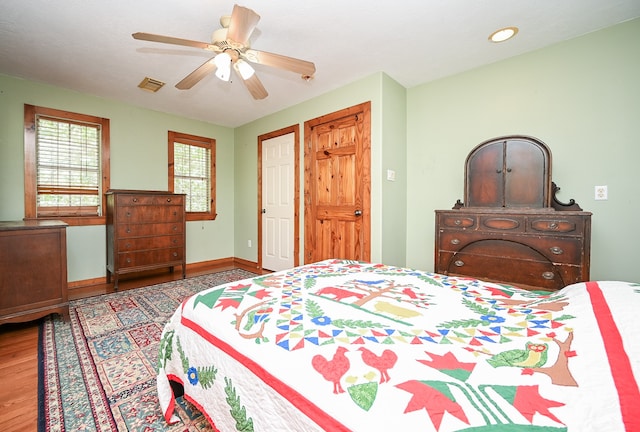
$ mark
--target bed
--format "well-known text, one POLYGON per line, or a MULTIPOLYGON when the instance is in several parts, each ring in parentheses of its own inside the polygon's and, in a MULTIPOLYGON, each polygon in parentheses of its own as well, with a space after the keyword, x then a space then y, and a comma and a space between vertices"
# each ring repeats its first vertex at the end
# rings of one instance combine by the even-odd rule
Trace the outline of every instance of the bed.
POLYGON ((176 388, 207 417, 213 428, 222 431, 378 431, 387 430, 410 431, 640 431, 640 396, 638 386, 640 375, 640 325, 636 315, 640 312, 640 284, 617 282, 592 282, 573 284, 553 293, 536 293, 509 286, 373 263, 338 260, 328 260, 203 290, 183 302, 163 329, 158 363, 157 392, 166 422, 175 423, 176 388))

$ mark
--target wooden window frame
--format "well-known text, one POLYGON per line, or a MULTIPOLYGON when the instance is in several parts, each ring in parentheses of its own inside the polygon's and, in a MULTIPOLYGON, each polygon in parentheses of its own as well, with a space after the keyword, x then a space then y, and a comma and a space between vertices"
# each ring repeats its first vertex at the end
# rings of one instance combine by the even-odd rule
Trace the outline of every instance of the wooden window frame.
POLYGON ((216 139, 203 137, 172 131, 168 131, 168 190, 173 193, 175 192, 174 155, 174 142, 189 145, 193 145, 210 149, 210 208, 208 212, 186 212, 186 220, 189 221, 215 220, 217 216, 216 209, 216 197, 215 193, 216 189, 216 139))
POLYGON ((60 220, 73 226, 104 225, 106 220, 106 192, 110 187, 110 123, 109 119, 89 115, 70 112, 62 110, 25 104, 24 109, 24 165, 25 187, 25 220, 33 219, 44 220, 60 220), (37 146, 36 117, 39 115, 57 118, 64 121, 98 124, 101 128, 101 193, 100 202, 101 210, 100 215, 84 216, 70 216, 66 215, 52 216, 37 216, 37 169, 36 150, 37 146))

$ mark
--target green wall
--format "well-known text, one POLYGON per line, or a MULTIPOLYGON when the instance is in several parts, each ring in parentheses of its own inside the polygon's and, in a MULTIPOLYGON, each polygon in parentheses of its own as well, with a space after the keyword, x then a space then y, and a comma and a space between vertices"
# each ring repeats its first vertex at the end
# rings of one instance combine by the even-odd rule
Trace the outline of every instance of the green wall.
MULTIPOLYGON (((233 147, 234 143, 233 129, 144 109, 51 86, 0 75, 0 220, 18 220, 24 218, 23 131, 23 107, 25 103, 110 118, 111 144, 111 188, 118 189, 168 190, 167 157, 167 130, 216 138, 217 176, 217 217, 216 221, 192 222, 187 223, 187 263, 233 257, 234 205, 233 185, 234 181, 233 147)), ((69 227, 67 231, 68 281, 84 280, 101 277, 106 274, 106 236, 104 226, 69 227)))
MULTIPOLYGON (((385 73, 377 73, 308 101, 234 129, 144 109, 59 88, 0 75, 0 220, 15 220, 24 217, 23 156, 23 103, 27 103, 110 118, 111 122, 111 179, 113 188, 167 190, 167 129, 217 139, 217 220, 187 223, 187 263, 234 257, 257 261, 257 136, 299 123, 302 145, 305 121, 370 100, 372 109, 372 260, 432 270, 434 249, 434 209, 449 209, 463 194, 464 159, 470 150, 485 139, 508 134, 525 134, 539 138, 549 146, 553 155, 553 179, 562 189, 558 197, 562 202, 574 198, 585 210, 593 213, 591 266, 591 279, 640 281, 640 266, 636 265, 637 245, 640 241, 634 216, 639 214, 640 171, 636 168, 640 159, 640 51, 636 46, 640 36, 640 20, 635 20, 547 48, 406 90, 385 73), (594 201, 595 185, 609 186, 609 200, 594 201), (387 169, 396 171, 396 182, 386 180, 387 169)), ((70 227, 68 231, 69 281, 75 281, 105 276, 105 227, 92 227, 70 227)))
MULTIPOLYGON (((296 124, 300 126, 300 186, 304 185, 303 171, 304 163, 304 122, 323 115, 371 100, 371 164, 372 168, 371 193, 371 261, 383 261, 403 265, 405 260, 404 236, 406 219, 405 214, 404 189, 397 194, 395 189, 382 188, 387 167, 392 167, 404 173, 406 162, 405 153, 406 101, 405 96, 406 90, 383 73, 377 73, 321 96, 236 128, 235 135, 236 148, 235 163, 235 199, 236 207, 235 256, 257 262, 259 251, 256 250, 258 221, 257 158, 257 136, 296 124), (394 246, 387 249, 383 245, 383 237, 391 229, 395 230, 394 246), (388 140, 388 129, 398 130, 393 140, 388 140), (388 158, 394 163, 388 166, 386 155, 399 153, 388 158), (252 240, 253 247, 249 249, 247 240, 252 240), (387 205, 395 211, 383 211, 387 205)), ((300 262, 303 263, 304 215, 304 203, 300 201, 300 262)), ((406 183, 401 181, 396 183, 401 187, 406 183)))
POLYGON ((451 208, 457 198, 463 199, 464 160, 469 151, 476 145, 489 138, 510 134, 522 134, 537 137, 548 145, 552 153, 552 178, 561 189, 558 198, 565 202, 573 197, 584 210, 592 212, 591 279, 640 281, 640 266, 637 262, 640 237, 636 220, 640 214, 640 144, 640 48, 640 20, 635 20, 544 49, 410 89, 407 93, 407 153, 408 177, 407 266, 433 270, 434 210, 451 208), (594 201, 595 185, 608 185, 609 200, 594 201))

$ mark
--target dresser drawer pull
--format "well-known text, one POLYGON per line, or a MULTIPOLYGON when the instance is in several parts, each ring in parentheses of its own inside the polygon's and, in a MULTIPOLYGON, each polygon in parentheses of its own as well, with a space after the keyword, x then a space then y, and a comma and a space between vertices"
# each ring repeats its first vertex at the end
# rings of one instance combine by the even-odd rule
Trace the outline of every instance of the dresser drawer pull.
POLYGON ((456 219, 454 223, 456 225, 461 225, 462 223, 463 222, 459 219, 456 219))
POLYGON ((178 256, 177 252, 173 252, 173 256, 176 257, 178 256))
POLYGON ((131 215, 131 212, 127 212, 126 215, 128 217, 132 216, 131 215))
POLYGON ((171 198, 167 198, 166 201, 170 203, 172 200, 171 198))
POLYGON ((555 246, 553 247, 551 247, 550 250, 553 254, 558 255, 560 255, 564 253, 563 249, 559 247, 555 246))
POLYGON ((131 229, 129 228, 127 228, 126 231, 127 233, 131 233, 131 229))
POLYGON ((465 263, 461 260, 456 260, 454 263, 455 266, 460 267, 464 266, 465 263))
POLYGON ((173 226, 173 230, 176 231, 178 230, 177 226, 173 226))
POLYGON ((126 261, 127 263, 131 263, 131 259, 129 258, 127 258, 126 261))
POLYGON ((455 238, 451 240, 450 243, 456 245, 460 244, 460 240, 455 238))
POLYGON ((558 223, 554 222, 550 222, 552 223, 549 223, 549 229, 555 230, 558 229, 559 226, 558 223))
POLYGON ((173 243, 176 244, 177 243, 177 239, 173 239, 173 243))
POLYGON ((543 274, 542 272, 542 277, 547 280, 551 280, 554 279, 554 273, 552 272, 544 272, 543 274))
POLYGON ((126 246, 127 249, 130 249, 131 248, 131 244, 129 243, 127 243, 126 246))
POLYGON ((135 204, 136 202, 137 204, 138 200, 137 198, 133 198, 132 200, 135 204))

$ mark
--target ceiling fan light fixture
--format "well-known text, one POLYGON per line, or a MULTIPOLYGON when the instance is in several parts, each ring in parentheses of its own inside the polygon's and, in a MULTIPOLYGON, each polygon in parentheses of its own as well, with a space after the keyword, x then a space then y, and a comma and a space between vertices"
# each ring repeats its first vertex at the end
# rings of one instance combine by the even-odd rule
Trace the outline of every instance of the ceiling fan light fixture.
POLYGON ((219 54, 214 58, 214 62, 219 69, 224 68, 230 68, 231 61, 231 57, 228 53, 224 52, 220 54, 219 54))
POLYGON ((215 73, 216 77, 218 77, 220 80, 228 82, 230 78, 230 71, 231 73, 230 67, 225 67, 227 68, 218 68, 215 73))
POLYGON ((228 53, 224 52, 215 57, 213 60, 217 68, 215 75, 220 79, 224 81, 229 81, 230 77, 231 69, 231 57, 228 53))
POLYGON ((498 43, 506 41, 514 37, 519 31, 518 27, 510 26, 512 27, 507 27, 497 30, 491 34, 487 39, 491 42, 498 43))
POLYGON ((242 61, 241 59, 236 62, 236 66, 239 73, 243 79, 244 80, 246 80, 250 78, 254 75, 255 71, 251 65, 243 60, 242 61))

